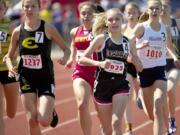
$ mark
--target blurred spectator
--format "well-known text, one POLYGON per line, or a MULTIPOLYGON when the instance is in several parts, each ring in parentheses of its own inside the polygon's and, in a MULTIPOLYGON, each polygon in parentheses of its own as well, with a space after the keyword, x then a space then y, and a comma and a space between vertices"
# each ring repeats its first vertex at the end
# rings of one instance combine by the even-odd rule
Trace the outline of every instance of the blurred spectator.
POLYGON ((175 17, 178 19, 180 19, 180 8, 177 8, 175 12, 175 17))
POLYGON ((57 3, 53 3, 52 6, 52 20, 53 24, 61 35, 63 36, 64 35, 63 28, 63 15, 62 8, 60 3, 56 2, 57 3))
POLYGON ((101 6, 105 9, 115 8, 119 8, 120 6, 120 4, 118 0, 101 0, 100 2, 101 6))
POLYGON ((70 37, 69 33, 71 29, 75 27, 77 24, 77 18, 76 20, 75 15, 72 9, 73 9, 71 4, 67 4, 69 5, 66 5, 65 9, 64 18, 64 26, 63 24, 64 28, 64 32, 65 40, 68 42, 70 42, 70 37))
POLYGON ((52 23, 52 13, 50 8, 51 4, 51 0, 40 0, 41 6, 40 16, 41 18, 42 19, 49 23, 52 23))
POLYGON ((14 24, 15 22, 17 26, 18 24, 19 26, 22 14, 22 10, 21 12, 22 8, 22 2, 20 1, 16 3, 17 4, 13 6, 12 3, 9 3, 9 7, 6 13, 6 17, 7 15, 13 22, 14 20, 14 24))

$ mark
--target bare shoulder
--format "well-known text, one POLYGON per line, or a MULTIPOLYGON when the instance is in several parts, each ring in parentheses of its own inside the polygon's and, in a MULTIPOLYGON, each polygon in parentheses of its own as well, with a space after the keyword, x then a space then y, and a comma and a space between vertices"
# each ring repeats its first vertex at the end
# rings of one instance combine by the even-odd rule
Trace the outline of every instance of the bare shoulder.
POLYGON ((74 37, 77 31, 78 27, 74 27, 76 28, 72 28, 70 32, 71 37, 74 37))
POLYGON ((9 27, 9 31, 11 32, 18 26, 16 22, 15 21, 11 21, 13 22, 10 22, 9 27))
POLYGON ((51 24, 47 22, 45 22, 45 31, 50 32, 56 28, 51 24))
POLYGON ((142 23, 138 23, 135 27, 135 29, 140 29, 140 30, 144 29, 144 24, 142 23))
POLYGON ((135 32, 133 32, 136 37, 138 38, 142 37, 143 33, 144 35, 144 28, 145 30, 144 25, 143 23, 139 23, 135 26, 134 31, 135 32))
POLYGON ((94 42, 97 44, 102 44, 104 42, 105 38, 104 34, 99 34, 98 37, 97 35, 93 41, 94 42))
POLYGON ((15 27, 12 33, 13 36, 17 39, 19 39, 20 32, 21 26, 20 24, 19 26, 15 27))
POLYGON ((20 32, 21 26, 20 24, 19 26, 15 27, 13 31, 14 32, 20 32))
POLYGON ((52 37, 52 35, 56 35, 56 31, 57 31, 55 27, 51 24, 47 22, 45 22, 45 33, 48 39, 51 39, 52 37))

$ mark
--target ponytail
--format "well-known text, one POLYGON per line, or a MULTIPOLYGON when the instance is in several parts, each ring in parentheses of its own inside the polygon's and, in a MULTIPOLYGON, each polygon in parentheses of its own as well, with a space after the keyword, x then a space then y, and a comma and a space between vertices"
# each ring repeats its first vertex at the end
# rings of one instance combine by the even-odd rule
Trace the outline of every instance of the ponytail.
POLYGON ((94 37, 106 31, 107 31, 106 21, 106 17, 105 12, 101 12, 103 13, 99 13, 95 15, 95 19, 93 24, 92 31, 94 37))
POLYGON ((146 12, 144 12, 144 14, 143 12, 139 18, 138 22, 141 23, 147 21, 149 18, 149 14, 146 12))

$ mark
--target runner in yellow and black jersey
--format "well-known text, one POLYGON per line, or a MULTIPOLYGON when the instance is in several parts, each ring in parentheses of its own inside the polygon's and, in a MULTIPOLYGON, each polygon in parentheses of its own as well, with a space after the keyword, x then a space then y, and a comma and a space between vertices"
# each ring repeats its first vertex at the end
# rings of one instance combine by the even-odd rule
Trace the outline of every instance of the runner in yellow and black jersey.
MULTIPOLYGON (((6 103, 6 110, 8 117, 13 118, 15 115, 17 106, 18 94, 18 84, 15 79, 13 76, 13 78, 9 78, 8 75, 8 69, 5 63, 3 63, 3 58, 7 52, 9 47, 10 37, 11 39, 11 33, 14 27, 15 27, 14 24, 10 23, 10 19, 5 17, 4 16, 6 9, 6 5, 5 1, 1 0, 0 1, 0 135, 4 135, 5 134, 3 116, 4 109, 3 106, 3 99, 5 99, 6 103), (3 98, 3 94, 4 92, 4 97, 6 98, 3 98)), ((13 62, 14 67, 16 63, 16 59, 14 57, 13 62)))
POLYGON ((55 127, 58 122, 58 118, 56 112, 54 111, 55 91, 53 64, 50 56, 51 48, 51 42, 53 41, 63 50, 64 54, 63 58, 58 62, 65 65, 70 53, 70 51, 66 44, 55 28, 46 22, 41 20, 39 17, 40 5, 40 0, 22 0, 22 10, 23 8, 25 18, 24 23, 17 27, 13 31, 9 50, 6 56, 6 62, 9 69, 9 73, 13 76, 19 76, 21 96, 23 100, 22 100, 25 107, 27 113, 27 117, 29 125, 29 133, 32 135, 36 134, 41 135, 40 126, 38 125, 55 127), (18 71, 13 67, 12 60, 13 56, 14 58, 14 53, 17 48, 19 48, 20 59, 20 63, 18 67, 18 71))

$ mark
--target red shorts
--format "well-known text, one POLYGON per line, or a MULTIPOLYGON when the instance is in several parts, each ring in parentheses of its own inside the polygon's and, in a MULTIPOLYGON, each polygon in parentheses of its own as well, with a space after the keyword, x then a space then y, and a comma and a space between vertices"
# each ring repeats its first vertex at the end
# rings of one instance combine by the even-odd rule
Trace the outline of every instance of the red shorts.
POLYGON ((81 78, 85 80, 89 83, 93 90, 95 78, 95 74, 93 72, 92 74, 84 72, 84 71, 75 70, 72 75, 72 78, 73 80, 77 78, 81 78))

